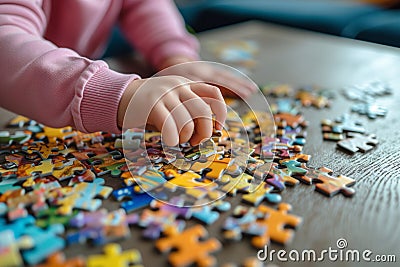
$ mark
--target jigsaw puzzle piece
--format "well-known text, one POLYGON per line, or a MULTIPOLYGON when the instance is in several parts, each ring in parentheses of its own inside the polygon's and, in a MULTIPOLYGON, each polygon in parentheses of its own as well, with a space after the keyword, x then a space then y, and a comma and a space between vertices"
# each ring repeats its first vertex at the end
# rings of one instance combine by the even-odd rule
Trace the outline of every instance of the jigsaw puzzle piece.
POLYGON ((82 257, 76 257, 67 260, 65 256, 62 252, 57 252, 53 254, 52 254, 47 258, 46 262, 42 264, 36 265, 36 267, 84 267, 86 266, 85 261, 82 257))
MULTIPOLYGON (((0 183, 0 195, 7 194, 5 193, 10 193, 15 190, 22 189, 20 188, 22 187, 17 184, 19 180, 15 178, 11 178, 7 179, 3 179, 0 183)), ((2 198, 1 196, 0 199, 2 198)))
POLYGON ((36 225, 39 227, 44 228, 48 228, 50 225, 57 224, 67 225, 72 218, 79 212, 75 211, 72 211, 74 212, 70 215, 62 215, 58 214, 57 209, 56 207, 51 207, 48 209, 42 210, 36 213, 36 225))
POLYGON ((128 198, 129 200, 121 203, 121 207, 128 213, 141 208, 149 206, 154 197, 146 193, 137 193, 133 186, 127 186, 129 187, 125 187, 117 189, 113 191, 113 197, 119 201, 121 201, 125 198, 128 198))
POLYGON ((26 142, 31 138, 31 134, 33 134, 29 131, 17 131, 11 135, 9 131, 0 131, 0 144, 10 145, 14 142, 15 143, 22 144, 26 142))
POLYGON ((130 233, 129 226, 131 224, 137 223, 138 219, 138 216, 127 216, 124 210, 120 209, 108 212, 106 209, 100 209, 102 210, 91 212, 81 212, 69 221, 71 226, 81 228, 77 231, 67 235, 67 239, 70 244, 77 243, 81 243, 90 240, 92 244, 99 245, 118 239, 129 237, 130 233))
POLYGON ((286 187, 286 185, 293 186, 299 184, 299 181, 296 179, 287 174, 283 169, 280 169, 275 166, 273 166, 270 170, 266 179, 265 180, 268 184, 272 185, 276 190, 283 191, 286 187))
POLYGON ((297 92, 296 96, 296 100, 297 99, 300 101, 303 106, 307 107, 312 105, 313 106, 321 109, 322 108, 329 107, 330 105, 330 101, 327 97, 322 95, 318 95, 317 92, 309 90, 301 89, 297 92))
POLYGON ((382 117, 387 115, 388 109, 382 106, 378 105, 374 103, 357 103, 352 106, 351 109, 354 112, 356 112, 361 115, 365 115, 369 117, 368 118, 372 119, 376 119, 379 115, 380 116, 382 117))
POLYGON ((163 185, 166 181, 166 180, 162 172, 158 171, 154 169, 147 169, 142 175, 135 177, 135 181, 137 185, 136 187, 135 185, 135 191, 138 192, 148 192, 153 190, 163 185))
POLYGON ((73 136, 71 141, 67 141, 67 145, 70 146, 71 144, 75 144, 76 148, 80 150, 83 150, 94 144, 99 144, 103 142, 104 141, 104 137, 101 132, 87 133, 83 133, 78 131, 77 130, 76 135, 73 136))
POLYGON ((287 126, 291 127, 292 128, 296 128, 299 126, 300 126, 304 127, 308 125, 308 123, 305 119, 303 115, 299 114, 295 115, 290 113, 277 113, 279 114, 274 114, 274 118, 276 122, 282 122, 282 121, 286 122, 287 126))
POLYGON ((73 186, 76 184, 84 182, 88 182, 88 183, 92 182, 96 179, 96 175, 90 170, 87 169, 82 172, 80 172, 76 173, 74 177, 71 178, 68 184, 68 186, 73 186))
POLYGON ((206 172, 205 175, 208 179, 215 181, 221 178, 222 176, 230 166, 234 163, 234 159, 228 158, 223 158, 219 160, 208 161, 204 162, 196 162, 191 166, 191 170, 195 172, 200 173, 206 172))
POLYGON ((122 250, 119 244, 114 243, 110 243, 105 246, 103 250, 104 250, 104 255, 92 255, 87 258, 87 267, 106 267, 110 266, 121 267, 136 265, 140 265, 142 260, 141 256, 139 251, 134 249, 123 251, 122 250))
POLYGON ((166 233, 166 237, 160 239, 156 241, 156 248, 163 253, 170 252, 168 259, 173 266, 189 266, 195 263, 200 266, 212 266, 216 265, 216 259, 209 254, 216 251, 217 251, 221 248, 221 244, 217 239, 213 238, 203 241, 199 240, 206 238, 208 233, 204 227, 200 225, 196 225, 187 229, 180 233, 175 229, 171 227, 167 228, 166 233), (177 251, 169 252, 174 249, 177 251))
POLYGON ((254 206, 258 206, 264 199, 272 203, 277 203, 281 202, 282 198, 279 194, 272 193, 274 187, 269 185, 266 183, 262 182, 257 188, 256 190, 247 194, 243 194, 242 196, 242 200, 248 203, 250 203, 254 205, 254 206))
POLYGON ((288 84, 268 84, 270 85, 265 85, 261 87, 262 92, 266 95, 270 95, 279 98, 285 97, 289 97, 293 96, 294 92, 294 87, 288 84))
POLYGON ((289 226, 294 228, 298 226, 302 223, 302 219, 299 217, 288 213, 292 208, 290 204, 284 203, 280 203, 277 210, 273 208, 263 205, 261 205, 256 208, 257 216, 257 223, 266 227, 266 231, 263 235, 252 237, 252 244, 257 248, 262 248, 270 243, 270 240, 285 245, 291 242, 294 236, 294 230, 286 228, 289 226))
MULTIPOLYGON (((105 180, 98 178, 91 183, 86 183, 84 182, 77 184, 72 188, 68 188, 67 192, 64 197, 58 198, 54 201, 56 206, 58 204, 58 212, 63 215, 71 215, 73 208, 86 210, 91 211, 97 210, 101 206, 102 202, 100 199, 94 199, 97 195, 103 198, 107 198, 113 190, 112 188, 107 186, 103 186, 105 180)), ((65 189, 66 187, 62 188, 65 189)))
POLYGON ((355 133, 348 133, 348 138, 345 139, 338 142, 337 145, 340 148, 352 153, 356 153, 356 152, 360 151, 364 153, 369 151, 373 149, 379 142, 375 135, 374 134, 366 135, 355 133))
POLYGON ((284 160, 280 163, 285 166, 286 166, 286 171, 289 176, 296 175, 303 175, 307 173, 307 170, 303 168, 299 167, 301 166, 301 163, 296 160, 284 160))
POLYGON ((265 225, 261 225, 256 222, 257 218, 254 208, 250 208, 238 205, 235 209, 232 216, 228 217, 224 222, 222 227, 223 231, 223 235, 225 239, 230 240, 240 241, 242 239, 242 235, 245 234, 255 236, 260 236, 264 235, 267 229, 265 225))
POLYGON ((48 159, 50 157, 58 155, 66 148, 64 144, 59 142, 53 143, 45 143, 41 141, 37 141, 39 142, 35 142, 28 144, 29 145, 23 147, 23 151, 24 151, 29 154, 27 155, 37 154, 40 156, 42 160, 48 159))
POLYGON ((253 191, 256 185, 253 184, 253 176, 250 175, 246 173, 243 173, 243 174, 237 177, 233 177, 229 175, 225 174, 222 178, 220 182, 223 184, 220 190, 227 193, 232 196, 234 196, 239 192, 244 193, 248 193, 253 191))
POLYGON ((206 195, 208 191, 214 190, 219 185, 207 179, 202 179, 200 175, 194 172, 190 171, 182 173, 182 174, 172 170, 166 170, 165 173, 167 177, 173 177, 165 185, 173 191, 175 191, 176 187, 180 187, 185 190, 186 194, 192 196, 196 199, 200 199, 206 195))
POLYGON ((39 139, 43 139, 47 137, 49 143, 56 143, 57 140, 64 140, 68 138, 72 137, 76 135, 76 131, 73 131, 72 127, 68 126, 69 127, 59 128, 43 127, 43 132, 41 133, 37 133, 36 136, 39 139))
POLYGON ((360 122, 356 121, 355 119, 351 118, 349 114, 343 114, 343 115, 337 118, 336 117, 335 123, 332 122, 328 120, 324 120, 325 126, 331 127, 331 132, 336 133, 352 132, 359 133, 365 133, 365 129, 360 122))
MULTIPOLYGON (((0 262, 1 266, 22 266, 23 264, 22 258, 19 250, 22 245, 17 244, 22 242, 17 242, 17 241, 14 236, 14 233, 10 230, 1 230, 0 233, 0 262)), ((30 247, 34 244, 31 244, 33 240, 28 240, 28 246, 30 247)), ((24 247, 27 248, 27 246, 24 247)))
POLYGON ((17 115, 17 116, 10 120, 7 125, 9 127, 23 128, 25 126, 36 124, 36 122, 26 117, 19 115, 17 115))
POLYGON ((94 171, 97 175, 103 175, 112 171, 114 176, 118 175, 119 170, 117 174, 116 172, 118 169, 126 164, 125 159, 124 159, 122 154, 118 151, 113 151, 108 153, 97 155, 93 157, 87 159, 87 160, 91 165, 94 171))
POLYGON ((323 134, 323 138, 324 140, 333 141, 339 141, 344 139, 344 138, 343 134, 339 133, 336 133, 326 132, 324 133, 323 134))
POLYGON ((34 177, 38 176, 42 177, 47 176, 52 174, 54 167, 54 165, 51 159, 41 161, 37 164, 31 164, 27 163, 22 165, 19 165, 17 171, 17 177, 20 179, 26 179, 29 177, 34 177))
POLYGON ((211 210, 214 209, 209 205, 203 205, 205 206, 192 208, 192 217, 197 219, 206 224, 209 225, 213 224, 214 222, 218 220, 220 214, 219 213, 219 212, 211 210))
POLYGON ((65 243, 64 239, 58 236, 64 233, 64 226, 57 224, 52 225, 48 229, 44 230, 34 225, 35 221, 34 217, 28 215, 27 217, 21 218, 16 220, 11 223, 8 223, 4 220, 0 220, 0 228, 3 230, 10 230, 14 233, 14 237, 18 239, 22 237, 27 236, 32 239, 33 245, 30 249, 22 251, 22 256, 24 260, 27 264, 33 265, 37 264, 46 258, 46 257, 55 252, 61 250, 65 247, 65 243))
POLYGON ((341 192, 345 196, 350 197, 355 194, 355 190, 349 187, 357 183, 354 179, 341 175, 337 177, 332 176, 333 171, 329 168, 323 167, 317 169, 315 168, 307 167, 307 174, 296 177, 298 178, 303 182, 307 184, 315 184, 316 190, 330 197, 331 197, 341 192))
POLYGON ((54 169, 51 175, 61 181, 72 177, 78 172, 86 171, 86 167, 78 160, 74 159, 70 159, 66 162, 59 162, 55 164, 54 165, 54 169))
POLYGON ((191 214, 189 208, 183 208, 170 206, 170 205, 153 200, 151 204, 152 207, 157 207, 156 210, 145 209, 142 213, 138 225, 147 229, 143 231, 143 236, 152 240, 158 239, 167 227, 172 227, 176 229, 180 232, 185 228, 185 222, 181 220, 177 220, 178 216, 183 213, 185 215, 181 216, 185 218, 190 218, 191 214))

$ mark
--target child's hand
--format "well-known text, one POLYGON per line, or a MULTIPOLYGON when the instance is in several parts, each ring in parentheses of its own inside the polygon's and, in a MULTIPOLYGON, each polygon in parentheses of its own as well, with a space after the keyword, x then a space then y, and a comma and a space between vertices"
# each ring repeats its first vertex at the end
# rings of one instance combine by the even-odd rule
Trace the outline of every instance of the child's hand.
POLYGON ((215 129, 221 130, 226 118, 226 107, 220 91, 217 87, 203 83, 194 82, 179 76, 162 76, 153 78, 139 80, 135 80, 130 83, 122 96, 118 110, 118 125, 125 129, 145 126, 149 125, 154 127, 161 132, 163 141, 166 145, 171 146, 190 141, 191 145, 196 145, 206 138, 210 138, 212 134, 214 124, 212 116, 215 113, 215 129))
POLYGON ((192 64, 184 64, 180 66, 179 65, 169 69, 165 69, 174 65, 191 62, 193 61, 184 57, 170 57, 161 64, 160 69, 164 69, 161 71, 161 75, 179 75, 192 80, 206 82, 218 86, 224 95, 245 98, 249 97, 258 90, 257 86, 249 80, 236 75, 228 69, 218 68, 211 64, 205 62, 201 62, 192 64))

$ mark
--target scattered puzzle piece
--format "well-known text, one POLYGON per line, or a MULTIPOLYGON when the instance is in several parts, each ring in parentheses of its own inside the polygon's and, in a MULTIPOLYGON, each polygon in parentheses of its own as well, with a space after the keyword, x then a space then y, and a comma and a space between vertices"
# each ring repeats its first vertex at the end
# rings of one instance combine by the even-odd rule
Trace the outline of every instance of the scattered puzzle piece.
POLYGON ((81 257, 77 257, 70 259, 66 260, 66 259, 65 255, 61 252, 56 252, 48 257, 45 263, 37 265, 35 266, 38 267, 85 267, 85 260, 81 257))
POLYGON ((221 248, 221 244, 216 238, 212 238, 205 241, 201 241, 198 239, 207 237, 207 231, 202 225, 196 225, 187 229, 180 233, 175 229, 170 227, 166 229, 166 233, 167 237, 162 238, 156 241, 156 248, 162 252, 169 252, 169 262, 174 266, 189 266, 195 263, 201 266, 214 266, 216 263, 216 259, 209 254, 216 251, 221 248), (174 248, 177 251, 170 252, 174 248))
POLYGON ((264 235, 267 229, 265 225, 261 225, 256 222, 257 218, 255 208, 250 208, 243 206, 238 205, 234 210, 233 215, 229 217, 224 221, 223 227, 222 225, 223 231, 223 235, 225 239, 230 240, 240 241, 242 238, 242 234, 245 234, 253 236, 260 236, 264 235))
POLYGON ((104 255, 92 255, 88 257, 87 262, 87 267, 107 267, 111 266, 120 267, 130 266, 136 264, 140 265, 141 261, 141 257, 140 252, 134 249, 123 251, 122 250, 119 244, 113 243, 109 243, 104 248, 104 255))
POLYGON ((303 126, 304 128, 308 124, 303 115, 299 114, 298 115, 294 115, 290 113, 277 113, 279 114, 274 114, 274 119, 278 122, 285 121, 287 125, 291 127, 291 128, 295 128, 299 126, 303 126))
POLYGON ((15 239, 13 231, 9 230, 1 230, 0 233, 0 260, 1 266, 22 266, 23 264, 22 259, 17 241, 15 239))
POLYGON ((275 194, 271 192, 274 188, 263 182, 263 183, 259 185, 255 191, 248 194, 243 194, 242 196, 242 200, 255 206, 257 206, 265 199, 268 201, 272 203, 277 203, 281 202, 281 197, 279 194, 275 194))
POLYGON ((24 250, 22 254, 24 261, 28 264, 33 265, 37 264, 43 260, 51 254, 64 248, 65 242, 62 238, 58 236, 64 232, 64 227, 61 225, 51 225, 48 229, 44 230, 34 225, 35 220, 32 216, 28 216, 17 220, 11 223, 7 224, 0 219, 0 229, 5 230, 12 230, 16 239, 24 236, 28 236, 32 239, 34 246, 28 250, 24 250))
POLYGON ((270 240, 285 245, 291 242, 294 236, 294 231, 285 227, 289 226, 294 228, 298 226, 302 223, 302 219, 300 217, 287 213, 292 209, 290 204, 284 203, 280 203, 277 210, 273 208, 263 205, 261 205, 256 208, 256 212, 262 214, 257 216, 257 223, 265 226, 267 230, 264 234, 260 236, 256 236, 252 238, 252 244, 257 248, 263 248, 264 246, 269 244, 270 240))
POLYGON ((318 169, 307 167, 307 174, 299 176, 298 177, 301 181, 307 184, 316 184, 316 190, 330 197, 331 197, 341 192, 345 196, 350 197, 355 194, 355 190, 349 186, 354 185, 356 181, 354 179, 341 175, 334 177, 330 174, 334 173, 331 169, 324 167, 318 169))
POLYGON ((372 150, 379 142, 376 137, 376 136, 372 134, 368 135, 364 135, 356 133, 349 133, 347 138, 338 142, 337 146, 349 152, 354 153, 360 151, 364 153, 365 152, 372 150))
POLYGON ((102 201, 99 199, 93 199, 97 196, 101 196, 102 198, 106 198, 110 195, 113 190, 112 188, 107 186, 103 186, 105 180, 98 178, 93 181, 93 183, 85 183, 85 182, 77 184, 72 188, 70 188, 64 196, 56 199, 55 204, 59 206, 58 211, 59 213, 65 215, 71 215, 74 208, 87 210, 92 211, 97 210, 101 205, 102 201))
POLYGON ((369 117, 368 118, 372 119, 376 119, 379 116, 386 116, 387 112, 388 112, 387 108, 384 107, 373 103, 357 103, 352 106, 351 109, 354 112, 356 112, 361 115, 365 115, 369 117))
POLYGON ((301 175, 306 173, 308 171, 303 168, 299 167, 301 166, 301 163, 295 160, 284 160, 280 162, 282 163, 282 165, 286 166, 287 170, 286 169, 287 174, 291 176, 294 175, 301 175))

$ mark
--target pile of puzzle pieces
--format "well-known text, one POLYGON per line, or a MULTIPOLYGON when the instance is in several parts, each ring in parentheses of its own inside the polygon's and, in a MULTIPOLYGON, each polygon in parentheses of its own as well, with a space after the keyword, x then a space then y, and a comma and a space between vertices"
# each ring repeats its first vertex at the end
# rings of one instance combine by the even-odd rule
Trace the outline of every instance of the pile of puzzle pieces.
POLYGON ((355 180, 342 175, 332 176, 333 171, 325 167, 314 168, 307 164, 311 156, 301 153, 306 142, 306 130, 308 123, 299 110, 298 104, 322 108, 330 106, 331 97, 328 93, 314 89, 299 91, 294 95, 289 86, 280 85, 263 89, 265 93, 273 96, 272 115, 254 112, 249 112, 241 116, 241 122, 229 113, 224 131, 214 132, 211 139, 195 147, 185 143, 176 148, 164 147, 159 133, 129 129, 119 136, 100 132, 87 134, 75 131, 69 127, 58 129, 49 128, 23 117, 14 118, 8 126, 15 128, 0 133, 0 238, 0 265, 15 266, 23 265, 60 266, 71 261, 73 266, 115 266, 124 266, 128 263, 140 265, 141 259, 139 252, 135 250, 122 251, 114 242, 129 237, 132 225, 142 227, 143 237, 154 241, 155 248, 162 253, 168 254, 168 262, 174 266, 189 266, 193 264, 208 266, 215 265, 216 261, 212 254, 223 249, 221 241, 240 241, 243 235, 250 235, 251 244, 256 248, 262 248, 272 241, 284 245, 293 241, 294 228, 301 226, 302 218, 291 213, 291 204, 282 202, 281 192, 302 182, 307 185, 314 185, 315 190, 330 197, 340 193, 348 197, 353 196, 355 180), (104 254, 66 260, 59 252, 66 246, 78 243, 104 246, 104 254), (208 236, 207 226, 215 223, 224 211, 230 214, 222 224, 223 240, 208 236), (265 126, 274 126, 274 135, 263 136, 260 129, 265 126), (104 202, 120 202, 120 210, 107 210, 104 202), (230 202, 231 198, 240 198, 243 204, 232 209, 230 202), (188 219, 197 222, 196 226, 186 227, 188 219), (311 101, 306 101, 306 94, 312 95, 311 101))

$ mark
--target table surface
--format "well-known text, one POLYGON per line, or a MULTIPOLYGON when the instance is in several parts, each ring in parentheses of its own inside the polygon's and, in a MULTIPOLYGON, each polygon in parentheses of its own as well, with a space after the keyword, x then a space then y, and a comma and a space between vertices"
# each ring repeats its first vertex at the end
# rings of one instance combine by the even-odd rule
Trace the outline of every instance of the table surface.
MULTIPOLYGON (((334 170, 336 174, 346 175, 357 180, 355 187, 356 195, 352 198, 347 198, 340 195, 330 198, 315 192, 312 186, 301 185, 285 190, 282 195, 284 201, 293 205, 293 213, 303 217, 303 223, 296 232, 293 242, 285 247, 273 244, 270 249, 314 249, 318 251, 331 247, 336 249, 336 241, 340 238, 345 238, 348 243, 348 248, 361 250, 368 249, 375 254, 395 254, 400 261, 400 231, 398 225, 400 221, 400 148, 398 140, 400 136, 400 112, 397 105, 400 100, 400 90, 394 90, 393 96, 380 98, 378 102, 386 105, 389 110, 387 117, 374 120, 362 119, 367 129, 378 136, 379 144, 372 152, 349 155, 336 149, 335 143, 323 141, 319 124, 322 119, 335 117, 350 109, 351 102, 347 101, 340 93, 340 89, 347 85, 363 83, 378 79, 389 82, 395 89, 400 88, 400 50, 393 48, 336 37, 256 22, 248 22, 198 34, 201 43, 206 44, 209 40, 218 41, 245 39, 255 40, 260 46, 257 67, 249 76, 258 84, 274 82, 288 83, 294 85, 307 85, 316 84, 336 91, 336 97, 331 108, 320 110, 310 108, 302 110, 310 123, 304 152, 313 156, 309 164, 316 167, 325 166, 334 170)), ((142 254, 145 266, 165 266, 167 257, 156 252, 153 242, 140 239, 141 229, 132 228, 132 237, 121 242, 123 248, 139 248, 142 254)), ((250 238, 246 237, 240 242, 225 244, 223 251, 216 254, 219 264, 227 262, 240 262, 247 256, 256 256, 257 250, 251 247, 250 238)), ((92 248, 84 245, 65 248, 66 255, 100 253, 101 248, 92 248)), ((222 214, 217 223, 208 228, 210 234, 222 240, 220 226, 229 213, 222 214)), ((1 122, 6 122, 14 114, 1 110, 1 122)), ((214 60, 214 55, 203 48, 202 55, 204 59, 214 60)), ((299 264, 299 266, 313 266, 332 265, 332 262, 299 264)), ((111 209, 118 208, 118 202, 109 201, 105 204, 111 209)), ((335 266, 353 266, 357 263, 336 262, 335 266)), ((122 66, 111 60, 111 65, 118 70, 122 66)), ((275 262, 280 266, 291 266, 291 263, 275 262)), ((388 264, 384 266, 398 266, 398 264, 388 264)), ((236 199, 232 203, 239 203, 236 199)), ((189 225, 196 223, 189 221, 189 225)))

